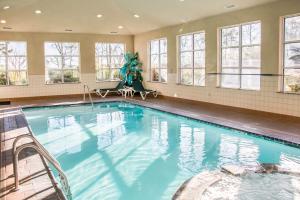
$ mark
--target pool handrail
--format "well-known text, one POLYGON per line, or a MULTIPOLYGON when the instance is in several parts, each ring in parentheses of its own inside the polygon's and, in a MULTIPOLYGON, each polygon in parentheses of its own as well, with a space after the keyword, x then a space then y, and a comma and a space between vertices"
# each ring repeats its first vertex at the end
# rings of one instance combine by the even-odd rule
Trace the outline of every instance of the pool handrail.
POLYGON ((50 163, 54 166, 54 168, 58 171, 64 193, 64 194, 68 200, 72 200, 72 196, 68 180, 59 163, 54 157, 50 155, 50 154, 36 139, 33 135, 25 134, 27 135, 21 135, 16 138, 13 143, 13 166, 15 182, 15 190, 19 190, 19 183, 18 162, 18 157, 20 152, 26 148, 32 148, 34 149, 50 163), (22 144, 21 146, 17 147, 17 142, 24 138, 28 138, 32 140, 34 142, 30 143, 22 144))
POLYGON ((89 86, 86 84, 83 85, 83 91, 84 89, 83 94, 83 101, 87 100, 86 99, 86 89, 89 97, 90 102, 92 105, 93 108, 93 101, 90 90, 89 86))

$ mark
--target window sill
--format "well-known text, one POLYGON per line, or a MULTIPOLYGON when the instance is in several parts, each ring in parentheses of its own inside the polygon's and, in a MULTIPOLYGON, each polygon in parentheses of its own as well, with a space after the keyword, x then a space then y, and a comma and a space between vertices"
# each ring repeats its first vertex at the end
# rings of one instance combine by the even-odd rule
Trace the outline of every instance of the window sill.
POLYGON ((0 85, 0 87, 24 87, 25 85, 25 87, 30 85, 28 84, 24 84, 22 85, 0 85))
POLYGON ((249 89, 235 88, 229 88, 218 86, 215 88, 224 89, 235 90, 246 91, 261 92, 261 90, 259 89, 249 89))
POLYGON ((81 84, 81 82, 70 82, 66 83, 45 83, 45 85, 74 85, 81 84))
POLYGON ((164 82, 156 81, 147 81, 145 82, 152 83, 164 84, 168 84, 168 82, 164 82))
POLYGON ((176 85, 181 86, 194 87, 201 87, 202 88, 207 86, 203 85, 205 86, 197 85, 187 85, 189 84, 176 83, 176 85))
POLYGON ((107 80, 97 81, 96 79, 96 83, 110 82, 120 82, 122 80, 107 80))

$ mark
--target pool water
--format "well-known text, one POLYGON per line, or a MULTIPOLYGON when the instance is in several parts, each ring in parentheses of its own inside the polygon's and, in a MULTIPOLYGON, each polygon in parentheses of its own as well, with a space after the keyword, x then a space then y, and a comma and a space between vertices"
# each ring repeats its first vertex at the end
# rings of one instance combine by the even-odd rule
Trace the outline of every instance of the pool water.
POLYGON ((289 167, 300 161, 300 150, 296 148, 254 136, 245 134, 239 131, 163 112, 123 102, 95 103, 94 109, 89 105, 62 106, 31 108, 23 110, 35 136, 60 163, 68 178, 73 196, 77 200, 94 199, 113 200, 117 199, 130 200, 151 200, 170 199, 183 182, 197 173, 207 170, 214 170, 225 164, 237 164, 254 165, 258 162, 274 163, 289 167))

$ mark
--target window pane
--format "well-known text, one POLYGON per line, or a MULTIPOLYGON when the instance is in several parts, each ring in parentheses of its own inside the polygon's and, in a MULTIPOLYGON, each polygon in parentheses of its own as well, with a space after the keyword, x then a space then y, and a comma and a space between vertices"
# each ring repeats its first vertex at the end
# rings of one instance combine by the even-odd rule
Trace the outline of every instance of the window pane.
POLYGON ((45 43, 45 55, 53 56, 54 55, 63 55, 63 44, 61 43, 47 43, 49 42, 45 43))
POLYGON ((194 72, 194 85, 201 86, 205 86, 205 69, 195 69, 194 72))
POLYGON ((109 53, 109 45, 105 43, 96 43, 96 47, 95 52, 96 50, 96 56, 104 55, 108 55, 109 53))
POLYGON ((117 43, 113 44, 115 43, 111 44, 111 55, 117 55, 122 56, 124 53, 124 48, 125 50, 124 45, 125 44, 119 44, 117 43))
POLYGON ((239 48, 228 48, 226 49, 222 49, 222 67, 239 67, 239 48))
POLYGON ((160 42, 160 53, 167 53, 167 40, 165 39, 161 39, 160 42))
POLYGON ((13 56, 17 56, 17 55, 21 56, 25 56, 26 54, 26 42, 7 42, 7 51, 8 55, 13 56))
POLYGON ((79 57, 65 57, 65 61, 64 59, 65 63, 64 68, 73 69, 78 69, 79 67, 79 57))
POLYGON ((64 70, 64 82, 67 83, 72 83, 79 82, 79 74, 78 70, 64 70))
POLYGON ((6 56, 7 55, 6 52, 6 42, 4 41, 0 41, 0 56, 6 56))
POLYGON ((261 61, 260 50, 260 46, 253 46, 251 47, 243 47, 242 50, 242 66, 245 67, 259 67, 261 66, 260 61, 261 61))
POLYGON ((185 53, 181 53, 181 59, 180 57, 181 64, 181 68, 192 68, 193 66, 193 52, 183 52, 185 53))
POLYGON ((285 67, 289 67, 300 66, 300 43, 293 43, 291 44, 286 44, 285 47, 285 67))
POLYGON ((167 54, 161 54, 160 56, 161 68, 167 68, 167 54))
POLYGON ((285 19, 285 41, 291 41, 300 40, 300 16, 295 16, 297 17, 290 17, 285 19))
POLYGON ((222 73, 226 74, 228 75, 222 75, 221 80, 221 86, 227 88, 239 88, 240 86, 240 80, 239 69, 232 69, 224 68, 226 69, 222 69, 222 73))
POLYGON ((46 83, 50 84, 53 83, 62 83, 62 75, 61 70, 48 70, 46 76, 46 83))
POLYGON ((182 84, 191 85, 193 84, 193 69, 181 69, 181 82, 182 84))
POLYGON ((159 68, 159 55, 151 55, 151 68, 159 68))
POLYGON ((233 28, 228 28, 222 29, 222 47, 227 47, 238 46, 239 44, 239 27, 231 27, 233 28))
POLYGON ((119 80, 120 78, 119 69, 112 69, 111 72, 111 80, 119 80))
POLYGON ((284 90, 288 92, 295 92, 299 93, 300 91, 300 69, 285 69, 284 74, 285 72, 284 83, 284 90))
POLYGON ((111 67, 114 68, 118 68, 122 67, 123 63, 123 56, 115 56, 111 57, 111 67))
POLYGON ((251 24, 243 25, 242 28, 242 43, 243 45, 247 45, 260 44, 261 42, 261 24, 259 23, 253 23, 255 24, 251 24))
POLYGON ((27 68, 27 62, 26 57, 9 57, 7 58, 8 60, 7 59, 8 69, 10 70, 26 70, 27 68))
POLYGON ((64 55, 69 56, 79 56, 80 52, 79 54, 79 43, 63 43, 63 47, 64 55))
POLYGON ((22 85, 27 84, 27 72, 25 71, 10 71, 8 72, 8 76, 9 84, 12 85, 22 85))
POLYGON ((194 68, 204 68, 205 66, 205 52, 203 51, 195 51, 194 54, 194 68))
POLYGON ((151 68, 151 81, 159 81, 159 69, 157 69, 153 68, 152 70, 151 68))
POLYGON ((203 33, 196 33, 198 34, 194 34, 194 49, 197 50, 204 50, 205 48, 205 34, 203 33))
POLYGON ((7 84, 6 73, 4 71, 0 71, 0 85, 6 85, 7 84))
POLYGON ((110 79, 110 70, 106 68, 99 70, 98 73, 97 77, 99 81, 108 80, 110 79))
POLYGON ((62 67, 62 62, 61 57, 46 57, 45 60, 45 64, 47 69, 61 69, 62 67))
POLYGON ((161 69, 161 82, 167 82, 167 69, 161 69))
POLYGON ((0 71, 6 71, 6 58, 4 57, 0 57, 0 71))
POLYGON ((242 80, 241 87, 243 89, 255 90, 259 90, 260 88, 260 69, 242 69, 242 73, 241 80, 242 80), (243 75, 245 74, 252 74, 250 75, 243 75))
POLYGON ((109 68, 108 59, 108 57, 99 57, 99 62, 100 68, 109 68))
POLYGON ((159 40, 152 40, 151 43, 151 54, 159 54, 159 40))
POLYGON ((191 35, 183 35, 185 36, 180 36, 180 51, 194 50, 193 49, 193 36, 191 35))

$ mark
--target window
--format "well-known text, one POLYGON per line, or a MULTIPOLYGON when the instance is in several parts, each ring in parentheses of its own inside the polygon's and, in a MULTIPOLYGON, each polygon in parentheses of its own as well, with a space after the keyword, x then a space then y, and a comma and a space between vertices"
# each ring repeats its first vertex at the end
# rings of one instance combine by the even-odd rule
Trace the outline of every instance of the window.
POLYGON ((120 80, 120 76, 119 71, 122 66, 124 63, 124 61, 125 45, 121 43, 96 43, 95 47, 96 73, 96 80, 99 81, 109 81, 120 80))
POLYGON ((153 40, 150 42, 150 67, 151 77, 151 81, 156 82, 167 82, 167 39, 165 38, 161 39, 153 40))
POLYGON ((2 41, 0 41, 0 85, 24 85, 28 84, 28 80, 27 75, 28 77, 27 68, 27 46, 26 42, 3 41, 2 41))
POLYGON ((197 32, 199 33, 188 34, 179 36, 179 75, 180 83, 186 85, 205 86, 205 32, 197 32))
POLYGON ((284 85, 283 88, 284 92, 287 92, 300 93, 300 16, 298 15, 299 16, 286 17, 284 20, 284 38, 283 43, 284 41, 283 48, 284 51, 283 56, 284 56, 283 61, 283 71, 284 77, 283 81, 284 85))
POLYGON ((80 52, 79 43, 63 42, 47 42, 43 45, 45 45, 45 63, 46 71, 45 69, 46 75, 46 84, 63 83, 78 83, 80 79, 80 52))
POLYGON ((221 31, 221 87, 228 88, 256 90, 260 90, 261 56, 261 46, 260 48, 261 40, 261 25, 258 21, 254 23, 249 23, 231 27, 227 28, 222 28, 221 31))

